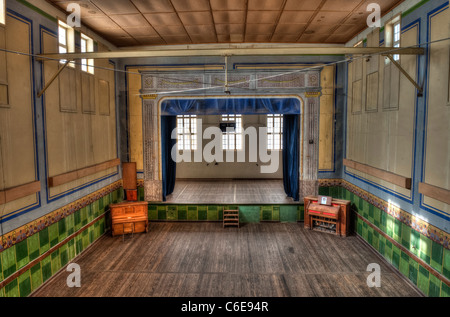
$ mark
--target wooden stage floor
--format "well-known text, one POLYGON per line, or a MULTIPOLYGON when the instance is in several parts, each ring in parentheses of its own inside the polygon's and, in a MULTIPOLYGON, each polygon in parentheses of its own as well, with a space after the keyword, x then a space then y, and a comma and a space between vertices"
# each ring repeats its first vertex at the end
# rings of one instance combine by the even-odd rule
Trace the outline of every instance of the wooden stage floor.
POLYGON ((393 267, 377 255, 363 242, 355 236, 340 237, 325 233, 305 230, 302 223, 258 223, 244 224, 239 228, 223 228, 220 222, 151 222, 149 232, 125 237, 120 236, 112 237, 108 234, 102 237, 74 261, 81 266, 81 288, 71 288, 65 285, 69 273, 64 268, 31 295, 38 297, 180 297, 416 297, 422 295, 411 283, 394 271, 393 267), (369 263, 378 263, 381 268, 381 287, 368 288, 366 280, 369 274, 366 270, 369 263))
POLYGON ((291 198, 286 196, 284 189, 282 180, 177 180, 175 184, 174 192, 167 196, 166 203, 199 203, 222 204, 292 204, 297 203, 291 198))

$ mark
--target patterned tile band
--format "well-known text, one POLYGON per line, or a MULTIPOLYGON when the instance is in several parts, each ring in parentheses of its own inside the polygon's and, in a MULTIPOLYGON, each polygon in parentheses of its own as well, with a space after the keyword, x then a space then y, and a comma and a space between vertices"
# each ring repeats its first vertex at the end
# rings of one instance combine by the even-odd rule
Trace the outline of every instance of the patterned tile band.
POLYGON ((111 193, 121 187, 122 187, 122 179, 97 191, 63 207, 56 210, 29 223, 7 233, 0 237, 0 252, 5 250, 46 228, 71 214, 72 214, 90 204, 111 193))
POLYGON ((324 187, 328 187, 339 186, 344 188, 371 204, 403 223, 432 240, 442 245, 445 249, 450 249, 450 234, 434 226, 429 224, 425 221, 399 208, 356 186, 345 180, 339 179, 319 179, 319 186, 324 187))

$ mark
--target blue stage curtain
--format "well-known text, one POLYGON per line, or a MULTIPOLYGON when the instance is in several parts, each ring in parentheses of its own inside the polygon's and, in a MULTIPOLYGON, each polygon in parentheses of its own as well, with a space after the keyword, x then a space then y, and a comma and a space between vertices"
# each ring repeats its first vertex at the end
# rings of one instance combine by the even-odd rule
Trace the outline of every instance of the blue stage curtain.
POLYGON ((263 114, 300 114, 300 100, 296 98, 270 98, 240 97, 238 98, 214 98, 174 99, 164 100, 161 104, 161 116, 184 115, 209 115, 232 114, 252 115, 263 114))
POLYGON ((172 139, 171 136, 173 130, 176 129, 176 116, 161 116, 161 150, 162 158, 161 156, 162 166, 162 187, 163 201, 166 201, 166 196, 172 193, 174 189, 176 177, 176 162, 172 159, 171 155, 171 151, 173 147, 176 143, 176 139, 172 139))
POLYGON ((292 197, 294 201, 299 201, 299 115, 284 115, 283 117, 283 151, 282 155, 283 169, 283 182, 285 191, 288 197, 292 197))

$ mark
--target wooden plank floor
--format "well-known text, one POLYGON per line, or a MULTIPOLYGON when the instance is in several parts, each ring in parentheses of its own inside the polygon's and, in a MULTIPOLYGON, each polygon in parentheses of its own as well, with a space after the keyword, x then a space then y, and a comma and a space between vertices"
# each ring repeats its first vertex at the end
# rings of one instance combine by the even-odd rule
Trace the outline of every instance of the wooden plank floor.
POLYGON ((166 203, 201 203, 224 204, 250 204, 254 203, 261 204, 288 204, 299 203, 286 196, 282 180, 225 180, 177 180, 172 194, 167 196, 166 203))
POLYGON ((65 285, 69 273, 64 269, 35 292, 31 296, 74 297, 99 297, 103 296, 124 297, 198 297, 239 297, 243 296, 258 297, 382 297, 421 296, 416 288, 393 271, 392 267, 379 257, 355 236, 339 237, 325 233, 305 230, 302 223, 260 223, 244 224, 239 228, 222 228, 222 224, 217 222, 197 222, 150 223, 150 232, 126 237, 124 242, 121 236, 115 237, 106 234, 74 261, 81 266, 81 288, 70 288, 65 285), (369 274, 366 270, 368 263, 378 263, 381 268, 381 288, 369 288, 366 283, 369 274))

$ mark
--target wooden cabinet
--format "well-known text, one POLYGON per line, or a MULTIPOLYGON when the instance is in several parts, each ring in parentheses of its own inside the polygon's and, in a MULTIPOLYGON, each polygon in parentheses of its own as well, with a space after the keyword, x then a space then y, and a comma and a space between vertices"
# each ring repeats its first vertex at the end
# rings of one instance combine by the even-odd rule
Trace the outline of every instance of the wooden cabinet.
POLYGON ((112 236, 113 236, 131 233, 148 232, 148 202, 132 202, 126 201, 124 202, 110 205, 111 215, 112 236))
MULTIPOLYGON (((318 223, 328 224, 331 228, 335 224, 335 234, 342 236, 347 236, 351 234, 350 207, 350 201, 337 199, 332 199, 330 206, 324 205, 320 205, 318 201, 318 197, 312 196, 304 197, 304 227, 308 229, 315 229, 318 223)), ((317 229, 320 229, 318 225, 317 229)))

